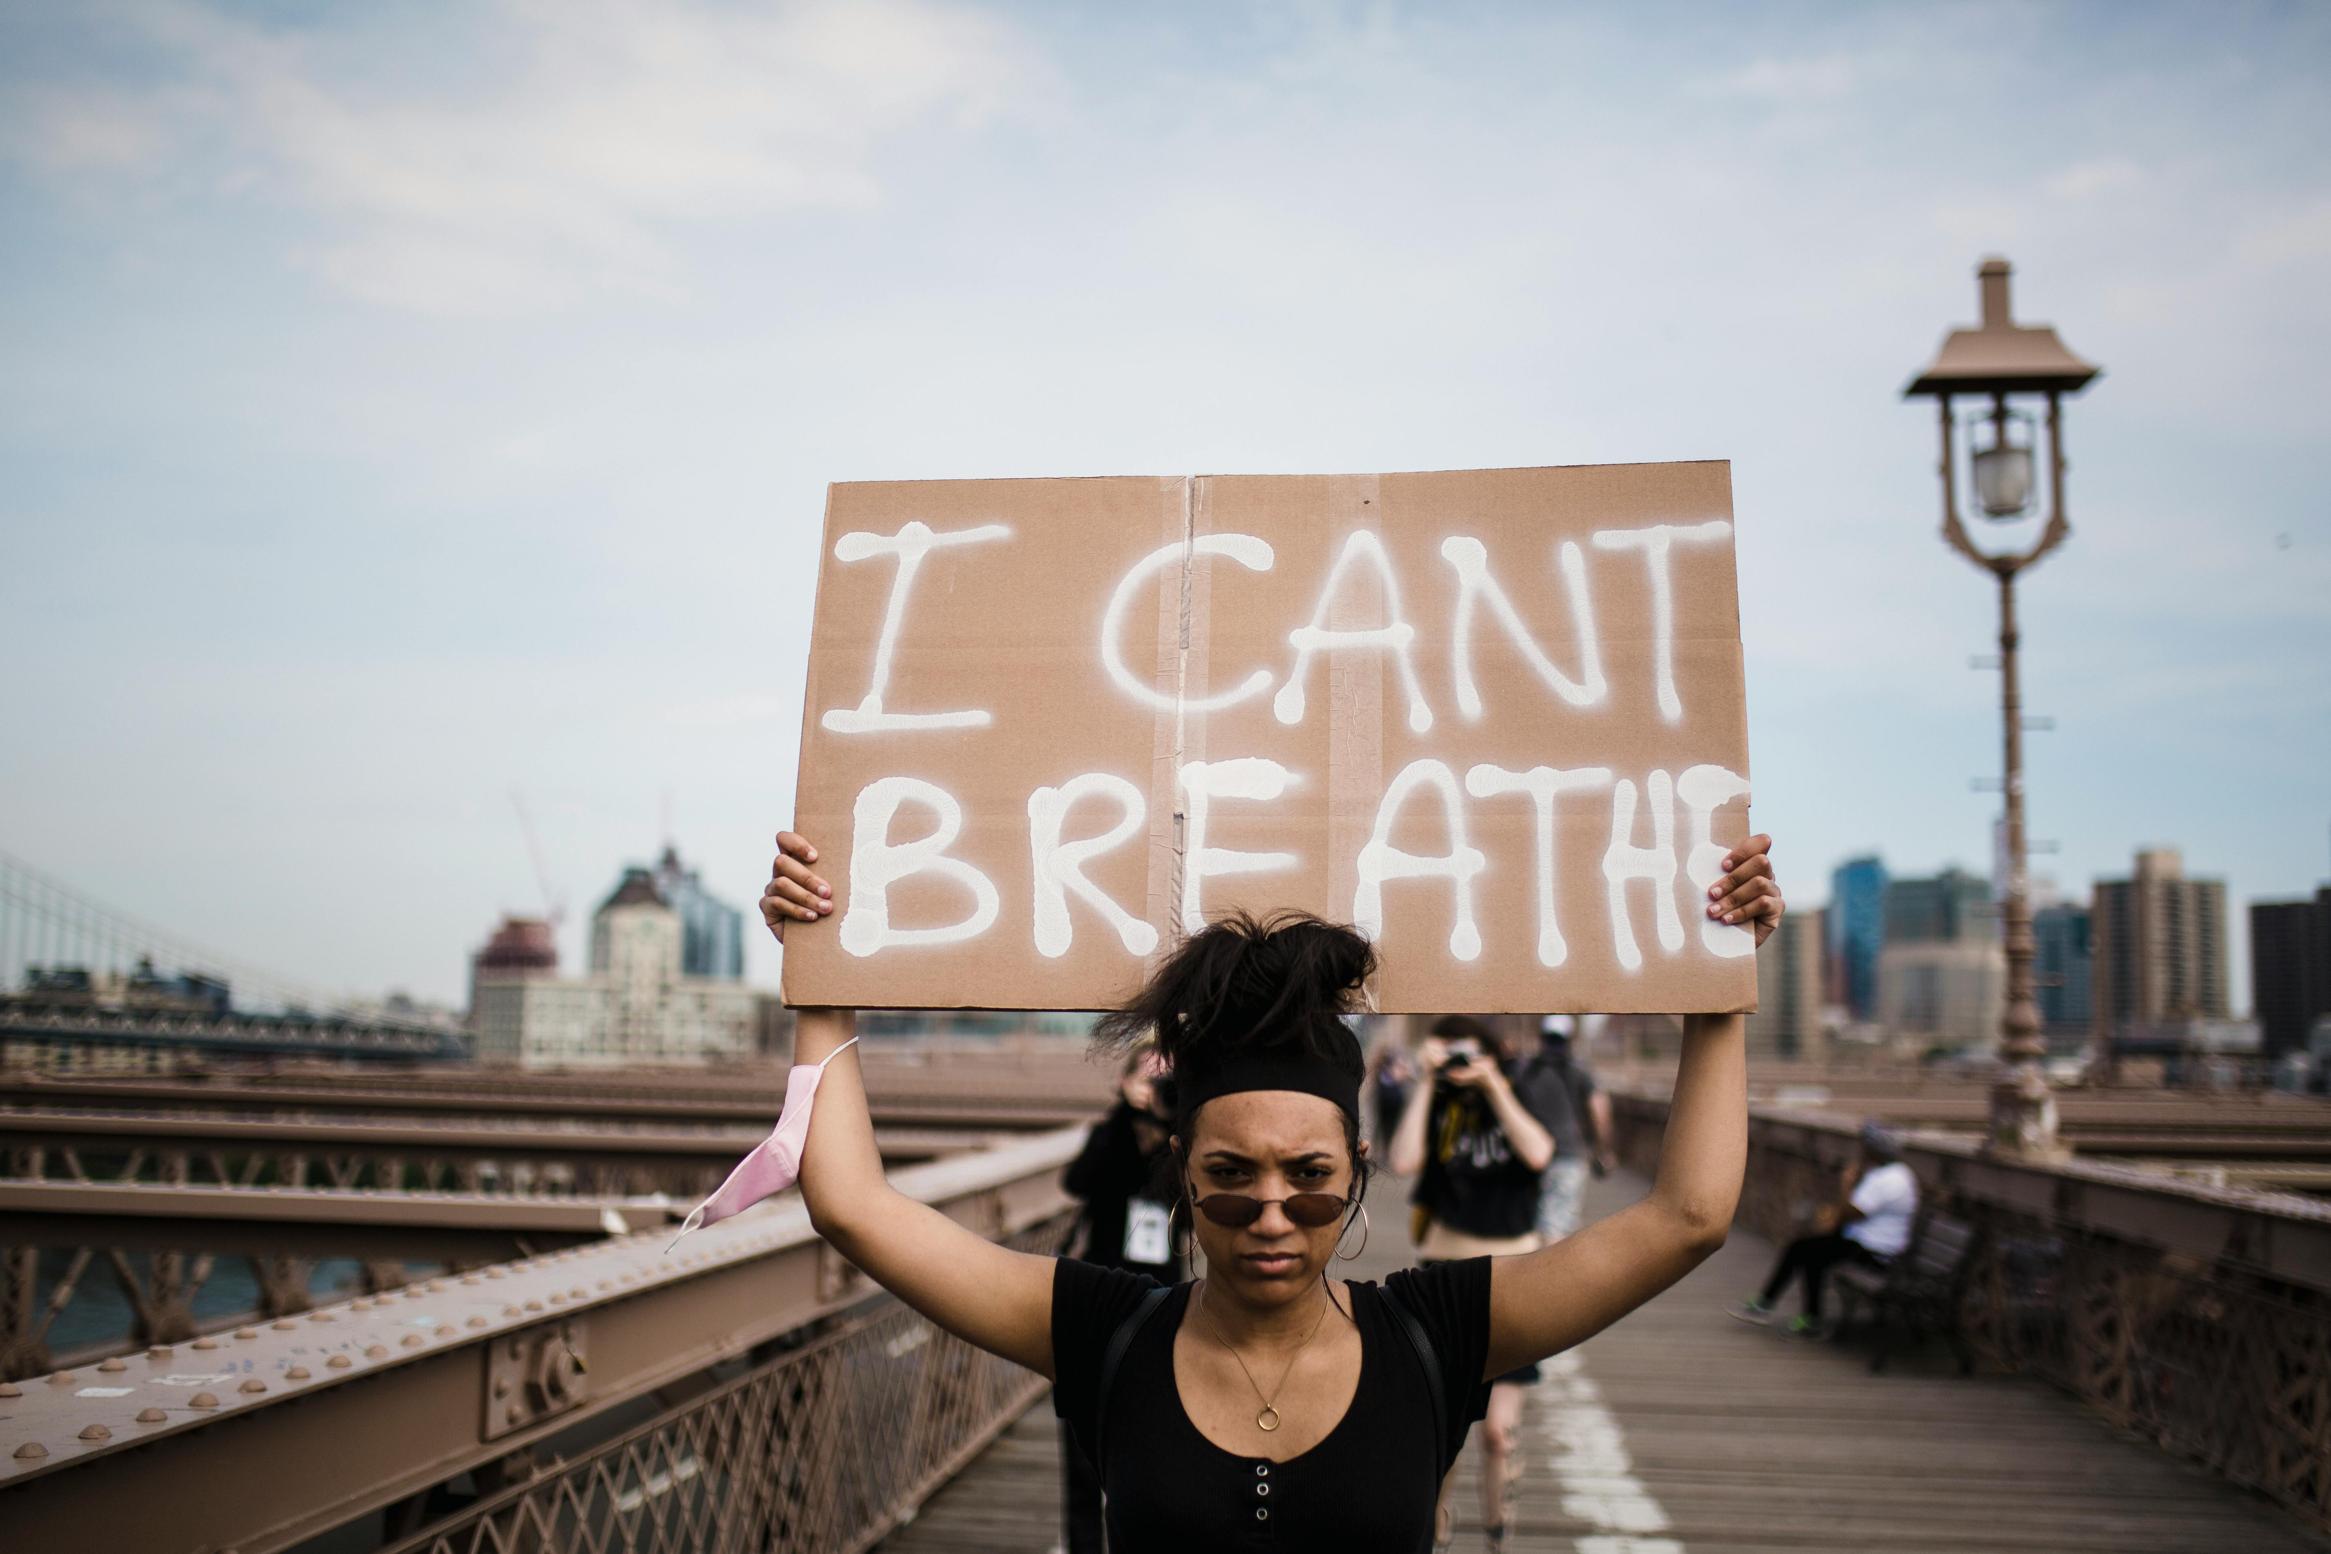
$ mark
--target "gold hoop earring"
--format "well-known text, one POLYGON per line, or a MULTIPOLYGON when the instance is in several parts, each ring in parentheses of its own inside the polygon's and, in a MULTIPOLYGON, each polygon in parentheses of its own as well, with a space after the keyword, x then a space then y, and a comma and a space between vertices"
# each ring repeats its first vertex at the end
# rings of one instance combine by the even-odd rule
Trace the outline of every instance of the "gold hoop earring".
POLYGON ((1351 1222, 1347 1222, 1344 1233, 1339 1236, 1338 1249, 1334 1254, 1338 1260, 1355 1261, 1364 1254, 1368 1242, 1370 1227, 1366 1205, 1362 1203, 1357 1206, 1357 1220, 1362 1230, 1362 1240, 1359 1246, 1348 1254, 1340 1249, 1343 1236, 1347 1235, 1351 1222))

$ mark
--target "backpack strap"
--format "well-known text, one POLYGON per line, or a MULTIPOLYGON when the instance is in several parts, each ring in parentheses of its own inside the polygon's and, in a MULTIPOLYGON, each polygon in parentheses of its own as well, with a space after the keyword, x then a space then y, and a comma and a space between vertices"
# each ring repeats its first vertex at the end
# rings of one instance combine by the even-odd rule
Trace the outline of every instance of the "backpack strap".
POLYGON ((1109 1400, 1117 1374, 1127 1351, 1138 1334, 1146 1327, 1173 1292, 1175 1286, 1159 1285, 1146 1292, 1137 1307, 1123 1319, 1112 1333, 1104 1349, 1099 1373, 1091 1457, 1097 1475, 1103 1471, 1105 1463, 1103 1448, 1109 1400))
POLYGON ((1378 1287, 1382 1299, 1414 1351, 1424 1375, 1433 1405, 1434 1472, 1436 1479, 1447 1470, 1448 1458, 1446 1451, 1447 1399, 1440 1361, 1428 1335, 1416 1314, 1387 1283, 1378 1287))

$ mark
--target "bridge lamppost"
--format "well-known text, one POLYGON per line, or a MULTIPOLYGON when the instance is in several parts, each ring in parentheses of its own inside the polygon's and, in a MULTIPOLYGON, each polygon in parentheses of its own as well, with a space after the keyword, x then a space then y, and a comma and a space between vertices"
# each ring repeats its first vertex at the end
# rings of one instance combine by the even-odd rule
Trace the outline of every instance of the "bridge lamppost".
POLYGON ((2069 352, 2050 325, 2016 325, 2010 315, 2008 262, 1992 256, 1978 267, 1982 323, 1950 331, 1938 355, 1906 388, 1905 397, 1932 396, 1939 406, 1944 540, 1996 580, 1998 590, 2007 882, 2002 918, 2007 984, 2000 1040, 2002 1067, 1990 1097, 1989 1148, 2028 1157, 2060 1156, 2056 1108, 2041 1065, 2045 1050, 2034 992, 2035 943, 2029 907, 2015 583, 2019 574, 2061 545, 2068 536, 2060 399, 2082 390, 2101 370, 2069 352), (1970 483, 1984 519, 2002 523, 2027 517, 2036 507, 2035 456, 2038 452, 2034 415, 2011 400, 2044 397, 2048 505, 2038 538, 2025 549, 1989 550, 1977 544, 1959 510, 1958 437, 1954 395, 1976 401, 1964 427, 1970 483))

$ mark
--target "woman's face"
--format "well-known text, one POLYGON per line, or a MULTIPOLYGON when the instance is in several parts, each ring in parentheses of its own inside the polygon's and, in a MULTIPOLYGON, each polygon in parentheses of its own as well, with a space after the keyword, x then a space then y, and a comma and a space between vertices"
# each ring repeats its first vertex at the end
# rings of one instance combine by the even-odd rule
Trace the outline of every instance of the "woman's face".
POLYGON ((1288 1216, 1282 1201, 1297 1194, 1322 1193, 1348 1197, 1354 1192, 1354 1170, 1341 1111, 1330 1101, 1300 1092, 1252 1090, 1207 1101, 1192 1122, 1192 1138, 1177 1141, 1186 1189, 1194 1200, 1219 1195, 1238 1195, 1269 1201, 1253 1224, 1236 1228, 1216 1224, 1199 1211, 1191 1214, 1197 1245, 1206 1260, 1208 1277, 1252 1303, 1270 1305, 1297 1297, 1323 1275, 1347 1215, 1316 1227, 1301 1226, 1288 1216))

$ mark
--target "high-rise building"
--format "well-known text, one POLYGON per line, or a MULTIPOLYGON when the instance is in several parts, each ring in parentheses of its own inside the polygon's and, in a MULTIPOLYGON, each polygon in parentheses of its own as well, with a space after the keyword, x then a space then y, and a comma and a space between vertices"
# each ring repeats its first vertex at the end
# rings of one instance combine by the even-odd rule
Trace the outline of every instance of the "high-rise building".
POLYGON ((1980 942, 1997 938, 1997 919, 1988 880, 1952 866, 1929 878, 1892 878, 1884 888, 1883 931, 1885 944, 1948 942, 1980 942))
POLYGON ((652 874, 658 892, 679 916, 682 927, 682 971, 687 976, 737 980, 743 975, 743 913, 708 894, 695 869, 683 867, 674 849, 667 845, 652 874))
MULTIPOLYGON (((751 1056, 761 1046, 769 1024, 763 1006, 773 1000, 734 977, 691 975, 686 968, 687 920, 659 886, 657 870, 629 868, 593 917, 589 972, 575 979, 558 977, 543 924, 507 922, 474 965, 471 1021, 479 1059, 535 1065, 597 1065, 690 1062, 751 1056)), ((713 964, 721 954, 719 918, 700 913, 708 928, 713 964)), ((714 901, 710 903, 733 919, 740 915, 714 901)), ((741 942, 733 956, 741 964, 741 942)))
POLYGON ((1884 905, 1888 882, 1886 867, 1876 855, 1849 859, 1832 871, 1830 905, 1822 912, 1829 971, 1828 1000, 1842 1006, 1855 1021, 1875 1018, 1878 1004, 1878 961, 1883 946, 1885 926, 1884 905))
POLYGON ((1824 911, 1787 912, 1777 930, 1758 951, 1758 1008, 1747 1017, 1746 1034, 1751 1053, 1798 1060, 1817 1060, 1826 1055, 1823 1015, 1822 955, 1824 911))
POLYGON ((1986 1049, 1997 1041, 2004 1011, 2005 965, 2002 949, 1996 940, 1939 938, 1888 943, 1881 957, 1881 1020, 1894 1036, 1954 1049, 1986 1049))
POLYGON ((2092 917, 2087 908, 2061 904, 2042 907, 2033 913, 2035 997, 2044 1032, 2059 1045, 2070 1045, 2076 1039, 2084 1042, 2091 1032, 2093 1017, 2092 917))
POLYGON ((2311 901, 2253 902, 2249 908, 2253 1010, 2261 1028, 2263 1053, 2270 1058, 2305 1048, 2315 1020, 2331 1013, 2331 885, 2320 887, 2311 901))
POLYGON ((2148 849, 2137 853, 2132 879, 2097 882, 2092 913, 2093 1017, 2099 1035, 2113 1040, 2175 1024, 2229 1018, 2228 962, 2223 881, 2186 878, 2179 852, 2173 849, 2148 849))

